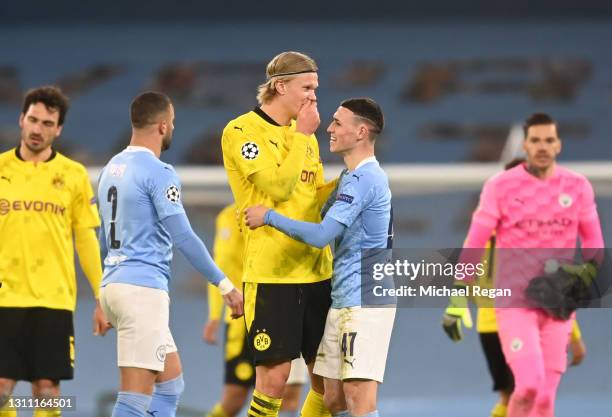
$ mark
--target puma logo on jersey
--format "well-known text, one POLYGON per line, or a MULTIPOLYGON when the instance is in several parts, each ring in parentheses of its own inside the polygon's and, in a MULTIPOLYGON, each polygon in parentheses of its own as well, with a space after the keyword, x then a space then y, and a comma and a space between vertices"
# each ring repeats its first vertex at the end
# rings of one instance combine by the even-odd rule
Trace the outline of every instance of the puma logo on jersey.
POLYGON ((278 149, 278 142, 277 142, 270 140, 268 141, 272 144, 278 149))
POLYGON ((7 182, 11 183, 11 179, 5 176, 1 176, 0 179, 6 180, 7 182))
POLYGON ((242 132, 243 132, 243 129, 240 127, 236 126, 232 127, 236 130, 238 130, 242 132))
POLYGON ((344 362, 349 365, 354 369, 354 363, 355 359, 351 360, 353 361, 346 360, 348 359, 343 359, 344 362))

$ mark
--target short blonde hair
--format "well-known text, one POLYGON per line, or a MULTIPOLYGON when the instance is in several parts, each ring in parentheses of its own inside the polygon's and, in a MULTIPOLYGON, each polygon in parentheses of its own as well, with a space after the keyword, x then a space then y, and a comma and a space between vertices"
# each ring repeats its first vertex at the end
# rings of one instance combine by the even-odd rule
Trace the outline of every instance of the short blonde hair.
POLYGON ((286 81, 291 79, 297 75, 303 73, 312 72, 316 72, 318 68, 314 60, 305 54, 293 51, 287 51, 279 54, 272 59, 268 64, 266 70, 266 82, 258 86, 257 100, 260 105, 270 102, 276 94, 275 82, 279 81, 286 81))

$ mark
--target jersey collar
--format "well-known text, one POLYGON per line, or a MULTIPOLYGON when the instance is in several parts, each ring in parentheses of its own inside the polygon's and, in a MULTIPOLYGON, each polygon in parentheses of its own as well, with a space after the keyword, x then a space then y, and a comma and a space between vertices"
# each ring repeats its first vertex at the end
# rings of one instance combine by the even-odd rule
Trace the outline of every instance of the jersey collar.
POLYGON ((378 162, 375 156, 371 156, 361 161, 355 168, 355 170, 359 169, 361 167, 366 164, 370 162, 374 162, 378 163, 378 162))
MULTIPOLYGON (((22 161, 25 161, 21 155, 20 152, 20 146, 17 146, 15 149, 15 154, 16 158, 22 161)), ((51 148, 52 152, 48 159, 45 160, 44 163, 49 162, 52 160, 56 157, 57 153, 55 149, 51 148)))
POLYGON ((142 146, 138 146, 130 145, 125 148, 126 153, 127 152, 148 152, 155 156, 154 152, 147 148, 142 146))
POLYGON ((265 121, 274 126, 281 126, 275 121, 259 107, 255 107, 252 111, 265 120, 265 121))

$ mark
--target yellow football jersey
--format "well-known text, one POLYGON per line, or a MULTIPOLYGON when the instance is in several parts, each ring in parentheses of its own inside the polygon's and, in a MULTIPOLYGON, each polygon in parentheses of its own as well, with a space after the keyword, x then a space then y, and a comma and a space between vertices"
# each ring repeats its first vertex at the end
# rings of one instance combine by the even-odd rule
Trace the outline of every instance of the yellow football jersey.
MULTIPOLYGON (((223 209, 218 215, 216 219, 216 231, 214 243, 214 261, 237 288, 242 288, 243 257, 244 245, 239 226, 238 225, 238 218, 235 204, 231 204, 223 209)), ((220 318, 224 304, 218 288, 212 284, 208 284, 209 316, 211 320, 220 318)), ((231 321, 231 311, 227 309, 225 317, 226 322, 231 321)))
POLYGON ((77 228, 91 228, 99 226, 100 222, 93 192, 86 169, 80 164, 54 151, 48 162, 35 163, 22 160, 17 148, 0 154, 0 238, 3 243, 0 247, 0 307, 44 307, 74 311, 76 303, 76 282, 74 264, 73 230, 77 228))
POLYGON ((307 138, 305 162, 302 167, 295 167, 301 170, 297 183, 288 201, 275 201, 252 183, 249 179, 251 175, 266 168, 277 167, 283 162, 297 136, 301 135, 300 140, 305 136, 295 131, 295 122, 288 126, 280 126, 258 108, 229 122, 223 132, 222 143, 224 164, 240 217, 241 227, 245 241, 243 282, 270 283, 312 283, 332 278, 332 261, 331 250, 328 245, 323 249, 315 248, 291 238, 273 228, 267 226, 252 230, 245 226, 243 212, 248 207, 259 204, 273 208, 279 213, 296 220, 315 222, 320 222, 320 203, 317 199, 317 189, 324 185, 323 165, 320 160, 318 144, 314 135, 307 138))

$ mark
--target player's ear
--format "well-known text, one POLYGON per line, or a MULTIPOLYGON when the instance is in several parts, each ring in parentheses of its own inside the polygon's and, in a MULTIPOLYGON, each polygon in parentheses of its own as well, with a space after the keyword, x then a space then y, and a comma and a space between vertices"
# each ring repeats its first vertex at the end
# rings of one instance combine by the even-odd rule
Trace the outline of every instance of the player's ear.
POLYGON ((282 80, 278 80, 274 82, 274 87, 276 91, 279 95, 285 95, 287 90, 287 88, 286 83, 282 80))
POLYGON ((60 136, 62 132, 63 128, 63 125, 59 125, 57 129, 56 138, 60 136))
POLYGON ((24 113, 20 113, 19 120, 19 126, 22 130, 23 129, 24 121, 24 117, 25 117, 24 113))
POLYGON ((557 155, 561 152, 563 143, 562 142, 561 138, 559 136, 558 141, 557 149, 556 153, 557 155))
POLYGON ((168 127, 166 121, 160 121, 158 125, 158 130, 159 134, 163 136, 166 134, 168 127))

